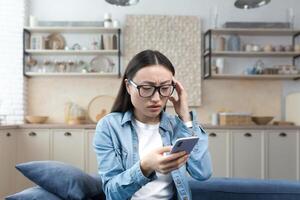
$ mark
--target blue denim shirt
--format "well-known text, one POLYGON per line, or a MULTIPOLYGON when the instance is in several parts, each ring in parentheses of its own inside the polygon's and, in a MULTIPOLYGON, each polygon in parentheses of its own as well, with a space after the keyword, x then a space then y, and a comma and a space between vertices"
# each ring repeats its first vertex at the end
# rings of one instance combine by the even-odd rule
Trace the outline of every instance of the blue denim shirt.
MULTIPOLYGON (((130 110, 124 113, 111 113, 107 115, 98 122, 94 139, 94 148, 97 156, 99 173, 102 180, 103 189, 107 199, 116 200, 121 200, 130 199, 133 194, 146 184, 156 178, 155 174, 149 177, 145 177, 141 171, 140 164, 138 138, 137 134, 133 126, 132 121, 134 116, 130 110)), ((171 172, 172 177, 177 191, 177 199, 191 199, 191 194, 187 179, 187 173, 194 178, 198 180, 207 180, 211 175, 211 162, 208 150, 208 138, 206 132, 197 124, 195 112, 191 112, 193 127, 189 128, 176 116, 171 116, 164 112, 162 112, 159 130, 162 140, 164 146, 171 145, 179 138, 196 135, 200 138, 190 155, 187 164, 178 169, 171 172)))

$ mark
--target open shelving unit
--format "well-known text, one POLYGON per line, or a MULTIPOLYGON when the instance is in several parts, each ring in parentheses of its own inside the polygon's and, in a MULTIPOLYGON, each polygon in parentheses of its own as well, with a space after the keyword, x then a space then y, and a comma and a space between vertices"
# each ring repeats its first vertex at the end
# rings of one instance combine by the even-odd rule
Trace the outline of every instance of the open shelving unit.
POLYGON ((285 79, 300 80, 300 74, 286 75, 288 74, 269 74, 251 75, 223 74, 212 74, 212 57, 245 58, 260 58, 265 57, 272 58, 276 58, 280 57, 285 58, 291 58, 294 65, 295 65, 295 61, 300 55, 300 51, 294 51, 274 52, 276 51, 269 52, 259 51, 255 52, 239 51, 219 51, 213 50, 212 45, 213 39, 213 35, 231 35, 235 34, 241 36, 284 36, 291 37, 292 46, 294 46, 296 42, 296 38, 300 35, 300 30, 285 29, 281 29, 265 28, 267 29, 259 28, 260 29, 252 28, 247 29, 243 28, 224 28, 220 29, 210 29, 204 33, 204 46, 203 57, 204 61, 203 70, 203 75, 204 79, 212 78, 215 79, 257 79, 261 80, 278 79, 285 79))
POLYGON ((59 76, 71 76, 84 77, 86 76, 91 77, 100 76, 117 77, 121 77, 121 55, 120 44, 121 28, 88 27, 60 27, 56 26, 54 27, 24 27, 23 32, 23 40, 24 46, 23 55, 23 71, 25 76, 30 77, 36 77, 40 76, 44 77, 59 76), (113 56, 117 57, 117 72, 108 73, 100 72, 91 72, 87 73, 73 72, 29 72, 25 71, 26 60, 26 56, 30 55, 35 56, 74 56, 78 57, 85 56, 113 56), (61 49, 58 50, 54 49, 34 49, 26 48, 32 34, 50 34, 53 33, 66 33, 79 34, 84 36, 84 34, 117 34, 117 49, 100 49, 94 50, 86 49, 77 50, 67 49, 69 50, 61 49))

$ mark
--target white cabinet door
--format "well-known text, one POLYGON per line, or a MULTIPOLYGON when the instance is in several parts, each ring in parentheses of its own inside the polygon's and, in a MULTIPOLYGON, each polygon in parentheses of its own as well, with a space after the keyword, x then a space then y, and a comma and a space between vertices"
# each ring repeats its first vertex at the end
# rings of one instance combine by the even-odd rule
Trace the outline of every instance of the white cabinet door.
POLYGON ((68 163, 79 168, 83 170, 85 169, 85 157, 84 152, 85 154, 84 147, 85 139, 84 134, 84 130, 79 129, 67 130, 68 129, 62 130, 54 130, 56 129, 52 130, 53 136, 53 160, 55 160, 63 162, 68 163))
POLYGON ((96 174, 98 173, 98 169, 97 164, 96 154, 93 147, 93 138, 95 134, 95 130, 86 130, 86 135, 88 135, 87 148, 87 172, 89 173, 96 174))
MULTIPOLYGON (((50 158, 50 134, 48 129, 39 129, 33 130, 25 129, 21 129, 17 135, 17 163, 21 163, 31 161, 45 160, 49 160, 50 158)), ((33 183, 31 182, 20 173, 17 173, 17 183, 16 183, 18 191, 29 187, 33 185, 33 183)))
POLYGON ((282 130, 275 130, 271 131, 267 131, 268 139, 268 178, 273 179, 288 179, 295 180, 300 178, 297 175, 297 163, 299 160, 299 150, 297 147, 298 139, 297 130, 288 130, 290 131, 282 130))
POLYGON ((230 136, 228 130, 207 130, 209 143, 209 150, 211 157, 212 160, 213 174, 214 177, 230 177, 230 160, 229 156, 230 148, 230 136))
POLYGON ((15 172, 14 168, 16 160, 16 150, 15 152, 16 146, 16 130, 10 129, 12 130, 0 130, 0 163, 1 161, 0 168, 0 199, 1 199, 5 196, 6 196, 15 192, 15 172))
POLYGON ((232 173, 233 177, 250 178, 264 178, 264 140, 263 131, 251 130, 237 130, 232 132, 232 157, 233 161, 232 168, 232 173))

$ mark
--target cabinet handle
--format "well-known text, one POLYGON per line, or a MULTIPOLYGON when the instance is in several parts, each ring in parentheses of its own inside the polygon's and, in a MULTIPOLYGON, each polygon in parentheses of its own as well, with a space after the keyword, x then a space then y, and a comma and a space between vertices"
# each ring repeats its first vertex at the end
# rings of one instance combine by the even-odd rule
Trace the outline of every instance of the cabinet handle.
POLYGON ((281 137, 286 137, 288 135, 286 133, 282 132, 278 135, 281 137))
POLYGON ((8 131, 6 134, 7 137, 10 137, 11 135, 10 131, 9 133, 8 131))
POLYGON ((69 132, 65 132, 64 135, 66 136, 70 136, 73 135, 69 132))
POLYGON ((31 136, 35 136, 38 135, 34 132, 31 132, 27 135, 31 136))
POLYGON ((209 136, 212 137, 216 137, 217 135, 217 134, 213 132, 214 133, 210 133, 209 136))
POLYGON ((244 136, 247 137, 252 137, 252 134, 250 133, 245 133, 244 136))

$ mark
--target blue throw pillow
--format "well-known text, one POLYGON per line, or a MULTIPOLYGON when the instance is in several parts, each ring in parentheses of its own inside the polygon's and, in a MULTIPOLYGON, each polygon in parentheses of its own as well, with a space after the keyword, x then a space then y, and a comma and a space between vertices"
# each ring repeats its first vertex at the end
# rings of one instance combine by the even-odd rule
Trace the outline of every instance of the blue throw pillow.
POLYGON ((80 169, 68 164, 62 162, 54 161, 33 161, 16 165, 16 167, 22 174, 35 183, 44 189, 64 199, 81 200, 86 199, 100 195, 101 191, 101 181, 94 178, 80 169))
POLYGON ((38 186, 37 186, 35 187, 34 187, 24 190, 21 192, 5 197, 6 200, 39 200, 43 199, 48 200, 62 200, 62 199, 49 192, 38 186))

